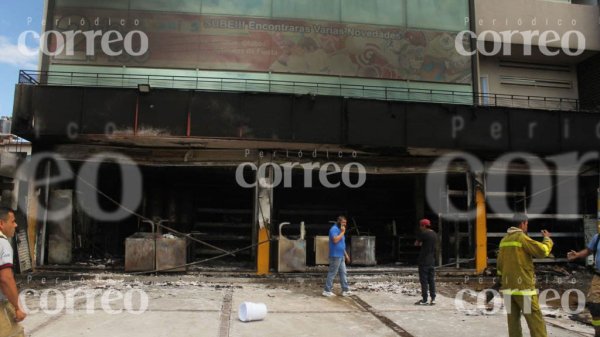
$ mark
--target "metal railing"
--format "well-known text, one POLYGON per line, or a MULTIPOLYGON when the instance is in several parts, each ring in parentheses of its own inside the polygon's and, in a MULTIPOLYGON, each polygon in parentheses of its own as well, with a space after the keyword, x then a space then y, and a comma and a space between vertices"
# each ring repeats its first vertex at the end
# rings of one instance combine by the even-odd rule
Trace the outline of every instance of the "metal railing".
POLYGON ((48 71, 44 72, 37 71, 21 70, 19 74, 19 83, 31 85, 99 87, 135 88, 140 84, 145 84, 155 88, 167 88, 212 91, 283 93, 314 95, 321 95, 401 101, 441 103, 538 109, 572 111, 580 111, 580 105, 578 99, 535 96, 499 94, 475 94, 471 92, 397 87, 376 86, 341 83, 323 83, 296 81, 203 77, 126 74, 48 71))

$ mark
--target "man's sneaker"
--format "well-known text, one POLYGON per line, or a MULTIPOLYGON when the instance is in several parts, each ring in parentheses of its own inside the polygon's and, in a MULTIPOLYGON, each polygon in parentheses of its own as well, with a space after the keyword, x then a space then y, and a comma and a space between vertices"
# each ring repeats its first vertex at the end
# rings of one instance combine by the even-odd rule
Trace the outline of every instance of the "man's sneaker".
POLYGON ((436 304, 435 299, 431 299, 430 303, 428 304, 432 305, 435 305, 436 304))
POLYGON ((344 297, 348 297, 354 294, 353 293, 353 292, 349 290, 347 291, 342 292, 342 296, 344 297))
POLYGON ((489 291, 487 292, 486 293, 486 297, 485 304, 487 304, 491 302, 494 298, 494 292, 490 291, 489 291))
POLYGON ((323 296, 328 297, 334 297, 337 296, 333 293, 329 291, 323 291, 322 294, 323 296))
POLYGON ((415 305, 428 305, 427 301, 420 300, 416 302, 415 305))

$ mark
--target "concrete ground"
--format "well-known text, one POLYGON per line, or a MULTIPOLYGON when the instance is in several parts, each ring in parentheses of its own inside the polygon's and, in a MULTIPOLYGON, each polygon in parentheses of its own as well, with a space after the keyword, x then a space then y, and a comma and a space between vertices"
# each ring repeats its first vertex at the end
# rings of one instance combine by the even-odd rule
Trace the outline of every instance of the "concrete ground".
MULTIPOLYGON (((27 336, 40 337, 61 337, 84 336, 94 337, 117 336, 145 337, 154 336, 260 337, 277 336, 322 336, 331 334, 335 331, 348 336, 405 336, 426 337, 459 336, 468 332, 469 336, 507 336, 505 313, 485 314, 480 310, 462 311, 458 309, 454 298, 438 295, 436 306, 414 306, 420 288, 413 280, 397 279, 377 280, 370 276, 356 276, 351 281, 355 296, 326 298, 321 296, 321 279, 228 278, 181 276, 135 278, 116 274, 109 274, 86 280, 72 281, 61 279, 40 284, 39 280, 21 281, 20 290, 33 289, 24 292, 27 306, 31 312, 23 324, 27 336), (245 323, 238 320, 238 308, 243 301, 265 303, 269 313, 263 321, 245 323), (134 311, 140 309, 141 291, 148 296, 147 310, 138 314, 134 311), (79 291, 74 295, 68 295, 74 288, 79 291), (69 304, 69 296, 73 298, 71 310, 69 304), (133 302, 128 308, 128 296, 133 302)), ((593 336, 593 328, 570 320, 563 314, 554 318, 547 318, 549 336, 559 337, 576 336, 593 336)), ((473 308, 470 304, 459 301, 458 307, 473 308)), ((524 320, 524 336, 529 336, 524 320)), ((334 292, 340 292, 338 283, 334 292)))

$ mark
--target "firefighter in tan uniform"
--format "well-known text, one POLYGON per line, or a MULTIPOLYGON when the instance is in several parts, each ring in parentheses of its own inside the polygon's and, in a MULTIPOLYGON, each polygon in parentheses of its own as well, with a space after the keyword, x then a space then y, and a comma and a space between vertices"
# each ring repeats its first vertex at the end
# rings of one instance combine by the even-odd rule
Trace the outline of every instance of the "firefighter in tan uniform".
POLYGON ((588 292, 586 305, 588 308, 592 317, 592 324, 595 330, 595 336, 600 337, 600 254, 598 254, 598 249, 600 246, 600 238, 597 233, 588 244, 584 250, 578 252, 572 251, 567 254, 567 258, 571 261, 581 258, 585 258, 590 255, 594 254, 595 260, 594 258, 595 267, 594 269, 595 273, 588 292))
POLYGON ((26 315, 19 304, 18 296, 18 292, 12 269, 13 265, 13 251, 9 239, 14 236, 17 225, 15 221, 14 211, 0 207, 0 337, 24 337, 24 333, 23 328, 17 323, 25 319, 26 315))
POLYGON ((532 337, 547 337, 547 331, 538 300, 538 293, 535 287, 535 279, 533 258, 543 258, 548 257, 553 246, 553 242, 550 238, 550 232, 542 230, 543 239, 541 243, 532 239, 527 235, 528 223, 526 215, 517 213, 512 220, 517 227, 509 228, 507 234, 500 243, 500 249, 497 262, 498 273, 501 278, 501 291, 504 295, 508 323, 509 337, 522 337, 521 315, 524 315, 532 337))

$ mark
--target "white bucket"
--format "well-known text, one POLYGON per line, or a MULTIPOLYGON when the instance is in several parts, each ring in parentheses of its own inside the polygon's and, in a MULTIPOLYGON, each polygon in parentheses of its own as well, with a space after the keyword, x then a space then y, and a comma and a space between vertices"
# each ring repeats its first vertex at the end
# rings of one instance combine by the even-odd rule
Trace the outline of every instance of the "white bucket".
POLYGON ((267 308, 265 304, 261 303, 243 302, 240 306, 238 312, 240 320, 244 322, 262 320, 266 317, 267 313, 267 308))

